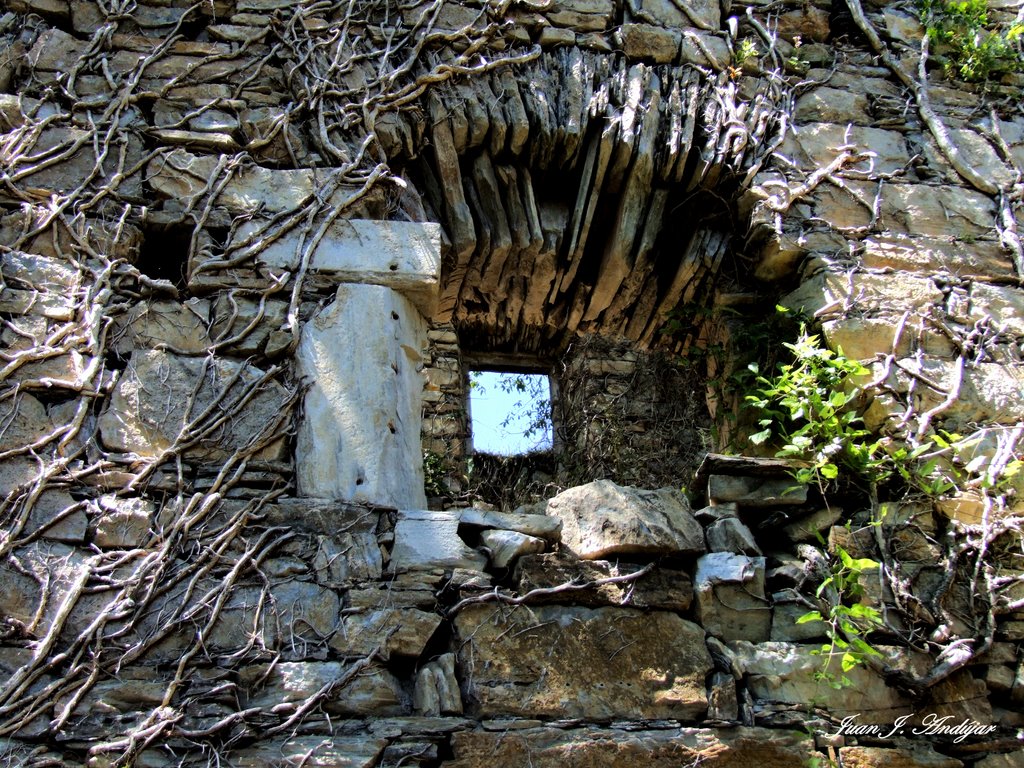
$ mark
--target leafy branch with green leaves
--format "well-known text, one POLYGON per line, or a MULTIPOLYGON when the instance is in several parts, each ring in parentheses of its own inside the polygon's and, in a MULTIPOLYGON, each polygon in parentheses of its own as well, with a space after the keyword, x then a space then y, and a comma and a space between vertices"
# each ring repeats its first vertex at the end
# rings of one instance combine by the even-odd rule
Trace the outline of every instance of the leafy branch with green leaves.
POLYGON ((918 5, 921 21, 932 44, 938 47, 947 75, 971 82, 982 82, 1021 70, 1024 65, 1024 52, 1021 47, 1024 24, 1017 20, 1006 23, 994 23, 990 20, 987 0, 919 0, 918 5))
POLYGON ((869 558, 854 558, 842 547, 836 546, 836 556, 831 562, 831 571, 817 588, 816 596, 828 606, 824 613, 820 610, 809 611, 796 620, 797 625, 818 621, 824 622, 829 642, 813 653, 825 656, 825 662, 815 675, 815 679, 825 682, 837 690, 852 684, 846 673, 874 658, 880 659, 884 656, 865 639, 869 633, 884 627, 882 616, 878 610, 862 601, 864 590, 861 580, 862 573, 881 567, 878 562, 869 558), (838 654, 841 672, 838 676, 830 670, 831 662, 838 654))

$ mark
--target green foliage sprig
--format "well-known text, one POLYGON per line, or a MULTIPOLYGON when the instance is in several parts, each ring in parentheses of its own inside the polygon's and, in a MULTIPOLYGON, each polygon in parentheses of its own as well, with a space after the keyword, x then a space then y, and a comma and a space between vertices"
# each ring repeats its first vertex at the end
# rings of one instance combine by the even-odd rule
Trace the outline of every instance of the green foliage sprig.
POLYGON ((918 5, 921 20, 931 43, 946 46, 945 67, 947 75, 971 82, 982 82, 1008 73, 1020 71, 1024 62, 1021 46, 1021 36, 1024 32, 1024 24, 1017 22, 1005 24, 992 24, 989 18, 987 0, 919 0, 918 5))
POLYGON ((883 655, 865 639, 869 633, 883 627, 882 617, 878 610, 860 601, 865 593, 860 578, 864 572, 879 567, 879 563, 869 558, 854 558, 841 547, 837 546, 830 575, 817 588, 817 597, 822 598, 826 591, 831 591, 836 597, 829 602, 826 616, 816 609, 797 618, 796 624, 824 621, 829 642, 813 653, 825 656, 825 662, 815 675, 816 680, 825 682, 836 689, 851 685, 851 680, 845 675, 852 669, 867 662, 872 657, 879 658, 883 655), (841 673, 837 676, 830 668, 832 659, 840 654, 841 673))
POLYGON ((869 433, 853 405, 861 391, 850 385, 851 378, 870 373, 861 364, 823 346, 818 337, 802 327, 798 341, 784 344, 791 354, 794 362, 778 365, 776 374, 770 378, 761 374, 757 363, 747 366, 755 377, 756 392, 745 397, 746 403, 758 411, 761 430, 748 437, 752 443, 760 445, 770 441, 781 442, 782 448, 775 454, 781 458, 795 458, 807 461, 808 465, 794 470, 797 482, 816 484, 823 487, 839 476, 840 467, 845 467, 871 481, 878 482, 889 473, 885 460, 878 458, 879 442, 868 442, 869 433))

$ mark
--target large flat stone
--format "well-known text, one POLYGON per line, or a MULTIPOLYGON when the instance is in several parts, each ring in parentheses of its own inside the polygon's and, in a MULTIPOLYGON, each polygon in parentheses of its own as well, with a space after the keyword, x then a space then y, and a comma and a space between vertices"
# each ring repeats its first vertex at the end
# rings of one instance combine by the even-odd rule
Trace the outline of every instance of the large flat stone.
POLYGON ((833 272, 823 272, 806 281, 793 291, 782 298, 780 304, 792 310, 799 310, 821 317, 842 314, 848 305, 856 308, 860 311, 891 311, 894 306, 905 310, 922 310, 934 306, 941 306, 944 301, 944 295, 930 278, 903 274, 897 276, 856 273, 852 275, 833 272))
MULTIPOLYGON (((1021 393, 1024 389, 1024 366, 981 363, 964 370, 957 397, 941 415, 941 419, 958 431, 975 422, 984 423, 1015 424, 1020 420, 1021 393)), ((951 361, 926 359, 920 362, 913 358, 905 358, 899 364, 940 386, 940 392, 918 382, 915 388, 914 403, 916 412, 920 413, 944 403, 958 376, 956 364, 951 361)), ((894 369, 892 379, 897 391, 906 391, 910 383, 910 375, 894 369)))
POLYGON ((599 559, 614 554, 678 555, 703 553, 705 549, 703 530, 693 516, 685 496, 677 490, 668 488, 652 491, 620 486, 608 480, 600 480, 567 490, 547 502, 547 514, 562 519, 562 545, 581 559, 599 559))
POLYGON ((707 708, 705 675, 713 668, 701 628, 668 611, 647 613, 627 608, 590 608, 551 606, 505 610, 487 604, 465 608, 455 619, 459 667, 468 706, 478 716, 581 718, 593 721, 666 718, 692 720, 703 716, 707 708))
POLYGON ((332 714, 375 716, 398 716, 407 712, 409 701, 398 680, 383 667, 372 665, 360 671, 346 685, 337 685, 349 668, 340 662, 284 662, 275 664, 255 664, 243 668, 240 673, 240 683, 248 707, 280 707, 287 712, 287 705, 298 706, 326 687, 328 691, 323 699, 322 710, 332 714))
POLYGON ((698 0, 681 5, 667 0, 640 0, 637 5, 642 15, 655 24, 675 29, 695 26, 709 30, 717 30, 720 25, 721 15, 719 3, 712 0, 698 0))
POLYGON ((370 503, 407 509, 425 509, 420 423, 423 380, 419 370, 422 364, 421 351, 426 346, 426 325, 415 305, 398 293, 380 285, 339 285, 335 301, 303 326, 296 356, 298 374, 308 386, 304 400, 304 417, 299 424, 295 452, 299 495, 370 503))
POLYGON ((711 474, 708 479, 708 498, 715 504, 731 502, 740 506, 754 508, 804 504, 807 499, 807 486, 797 483, 793 478, 760 477, 737 475, 725 475, 711 474))
POLYGON ((537 768, 679 768, 683 766, 705 766, 709 768, 792 768, 809 765, 815 754, 813 740, 804 733, 766 728, 637 730, 603 729, 589 726, 581 729, 540 728, 497 732, 476 731, 455 733, 452 740, 454 759, 442 764, 444 768, 491 768, 495 766, 531 766, 537 768))
MULTIPOLYGON (((7 168, 12 175, 36 166, 40 169, 21 178, 15 183, 16 187, 57 192, 70 192, 84 185, 86 189, 96 190, 105 185, 114 185, 119 196, 139 201, 144 199, 141 172, 121 176, 118 172, 119 153, 102 150, 100 144, 94 144, 92 132, 82 128, 66 126, 56 126, 42 129, 33 148, 23 147, 24 157, 33 158, 22 167, 16 166, 7 168), (37 154, 63 158, 59 162, 41 163, 34 159, 37 154)), ((134 132, 125 131, 121 135, 125 143, 124 170, 136 167, 143 161, 145 150, 141 138, 134 132)))
POLYGON ((53 431, 54 425, 43 404, 29 393, 22 394, 0 400, 0 424, 4 425, 0 433, 0 451, 26 447, 35 443, 53 431))
POLYGON ((858 172, 865 173, 892 173, 902 170, 910 163, 910 157, 903 133, 876 128, 817 122, 797 126, 788 133, 779 152, 807 170, 811 170, 827 166, 845 150, 870 154, 870 158, 851 165, 844 173, 858 172))
MULTIPOLYGON (((310 255, 309 268, 326 276, 335 282, 367 283, 387 286, 410 298, 426 317, 433 316, 436 307, 441 255, 442 232, 440 224, 428 222, 407 222, 358 219, 343 219, 333 222, 310 255)), ((257 261, 268 266, 296 271, 303 245, 299 231, 293 230, 257 251, 257 261)), ((244 242, 254 237, 258 239, 264 223, 254 220, 241 224, 235 235, 236 242, 244 242)))
MULTIPOLYGON (((99 418, 99 431, 104 444, 109 450, 132 453, 145 457, 156 457, 206 427, 210 430, 185 452, 191 457, 223 460, 262 435, 278 419, 291 394, 274 379, 258 384, 264 373, 254 366, 237 361, 176 356, 162 351, 133 352, 129 365, 121 375, 108 405, 99 418), (250 388, 258 386, 256 395, 246 400, 250 388), (215 420, 231 414, 222 424, 215 425, 215 420), (190 423, 195 429, 185 430, 190 423)), ((279 439, 256 453, 254 458, 277 459, 284 455, 284 441, 279 439)))
POLYGON ((497 529, 513 531, 532 536, 555 541, 559 539, 562 523, 559 518, 545 515, 522 513, 504 513, 473 508, 467 508, 461 511, 460 521, 463 525, 488 529, 497 529))
POLYGON ((309 768, 371 768, 380 765, 380 757, 387 743, 385 739, 367 737, 316 736, 300 736, 286 739, 264 740, 255 745, 229 753, 227 761, 236 768, 265 768, 272 765, 285 767, 302 766, 309 768))
POLYGON ((112 329, 113 349, 123 354, 139 349, 161 348, 182 354, 206 355, 212 343, 208 332, 210 308, 208 300, 194 298, 186 302, 160 301, 143 302, 136 305, 124 315, 117 318, 112 329))
MULTIPOLYGON (((323 187, 329 176, 329 172, 302 169, 292 170, 278 170, 252 165, 235 171, 221 190, 214 203, 236 214, 253 213, 257 211, 275 213, 297 210, 312 200, 314 194, 323 187)), ((187 203, 199 204, 219 178, 218 168, 225 165, 224 158, 214 155, 194 155, 183 149, 176 149, 149 162, 146 168, 146 180, 158 195, 176 205, 187 203)), ((366 216, 381 212, 382 190, 374 189, 348 212, 353 216, 366 216)), ((345 203, 359 188, 349 185, 341 185, 325 203, 336 206, 345 203)))
POLYGON ((345 616, 342 623, 330 641, 330 647, 343 657, 359 657, 367 655, 379 646, 385 654, 418 658, 441 622, 441 615, 411 608, 395 609, 389 608, 345 616))
POLYGON ((865 666, 858 666, 843 674, 840 666, 841 651, 833 657, 815 654, 821 646, 776 642, 755 644, 747 641, 736 641, 728 644, 745 676, 747 688, 757 703, 811 706, 827 709, 833 717, 841 718, 857 714, 859 723, 891 724, 896 716, 911 713, 911 702, 885 683, 883 679, 865 666), (837 678, 844 674, 852 683, 835 689, 827 679, 820 678, 821 671, 837 678))

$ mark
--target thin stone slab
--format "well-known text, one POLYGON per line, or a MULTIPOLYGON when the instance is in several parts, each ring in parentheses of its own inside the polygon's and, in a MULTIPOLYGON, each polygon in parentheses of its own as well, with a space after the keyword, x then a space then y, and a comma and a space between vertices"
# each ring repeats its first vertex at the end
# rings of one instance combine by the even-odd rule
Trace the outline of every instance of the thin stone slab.
POLYGON ((562 523, 561 519, 551 516, 517 512, 511 513, 504 513, 473 508, 466 508, 461 513, 460 522, 464 525, 488 529, 499 529, 518 532, 526 535, 555 541, 559 539, 562 523))
POLYGON ((732 729, 694 728, 674 728, 667 731, 588 727, 567 729, 539 727, 521 730, 455 732, 452 739, 454 759, 442 764, 443 768, 492 768, 496 766, 530 766, 534 768, 674 768, 704 766, 711 768, 790 768, 811 765, 815 756, 814 741, 803 732, 777 729, 740 727, 732 729))
MULTIPOLYGON (((361 219, 341 219, 331 225, 309 256, 308 269, 329 276, 333 282, 370 284, 387 286, 410 298, 427 318, 432 316, 436 308, 443 233, 440 224, 429 222, 408 222, 361 219)), ((298 267, 305 239, 296 228, 259 249, 256 261, 267 266, 295 271, 298 267)), ((265 223, 254 220, 241 224, 235 236, 235 241, 241 243, 259 239, 265 223)))
POLYGON ((708 496, 713 503, 732 502, 744 507, 769 507, 804 504, 807 500, 807 486, 798 483, 791 478, 775 478, 717 475, 710 475, 708 482, 708 496))

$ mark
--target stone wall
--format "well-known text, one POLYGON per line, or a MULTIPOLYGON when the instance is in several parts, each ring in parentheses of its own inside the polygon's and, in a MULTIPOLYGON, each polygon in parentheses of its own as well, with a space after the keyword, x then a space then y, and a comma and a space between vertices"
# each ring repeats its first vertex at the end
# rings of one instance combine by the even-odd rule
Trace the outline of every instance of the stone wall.
MULTIPOLYGON (((87 0, 10 0, 0 19, 0 305, 3 345, 0 403, 0 753, 10 765, 620 766, 683 765, 1009 766, 1019 764, 1024 639, 1018 497, 993 480, 1020 453, 1022 384, 1020 174, 1024 137, 1019 74, 984 89, 931 76, 927 86, 915 81, 919 30, 909 7, 868 6, 880 41, 860 32, 857 3, 629 2, 330 4, 276 0, 104 4, 87 0), (793 481, 779 463, 711 456, 690 484, 703 426, 693 382, 656 363, 652 347, 708 363, 707 379, 726 379, 751 317, 721 310, 775 300, 811 314, 829 344, 873 365, 864 418, 895 444, 915 445, 942 429, 979 437, 957 458, 968 478, 960 493, 889 501, 880 523, 867 499, 844 507, 793 481), (568 443, 590 476, 608 476, 517 512, 425 509, 423 451, 457 462, 465 447, 463 352, 563 356, 578 421, 568 443), (878 654, 844 671, 823 625, 795 619, 838 603, 827 582, 841 551, 883 564, 844 599, 885 612, 887 627, 864 632, 878 654), (967 739, 886 732, 904 714, 996 727, 967 739), (625 459, 611 450, 602 408, 623 403, 625 459), (843 717, 887 730, 838 733, 843 717), (689 318, 671 339, 660 331, 677 317, 689 318), (684 392, 686 423, 672 424, 684 392)), ((730 402, 712 399, 721 436, 730 402)), ((992 18, 1011 18, 1018 4, 1001 1, 992 18)))

